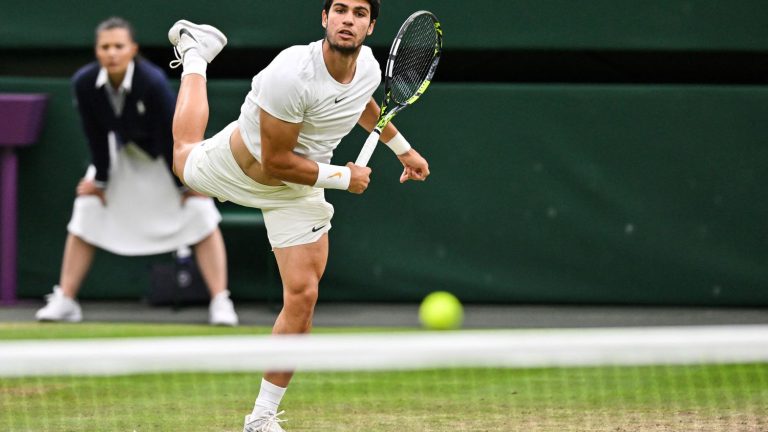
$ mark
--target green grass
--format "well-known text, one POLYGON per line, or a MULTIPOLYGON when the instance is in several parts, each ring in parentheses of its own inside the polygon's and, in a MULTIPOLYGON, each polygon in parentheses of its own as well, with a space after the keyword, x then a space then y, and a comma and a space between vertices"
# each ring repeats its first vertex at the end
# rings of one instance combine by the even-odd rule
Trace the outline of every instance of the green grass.
MULTIPOLYGON (((570 368, 514 369, 465 369, 347 373, 297 373, 283 401, 287 431, 389 432, 522 431, 528 432, 595 431, 768 431, 768 364, 745 364, 724 366, 570 368)), ((258 391, 259 374, 228 373, 220 374, 159 374, 105 377, 0 378, 0 432, 177 431, 193 432, 242 431, 242 416, 248 412, 258 391)), ((0 339, 17 339, 9 333, 25 332, 30 337, 108 337, 266 333, 266 328, 217 329, 204 326, 110 325, 91 324, 45 326, 26 324, 22 325, 0 325, 0 339)))
MULTIPOLYGON (((73 339, 150 337, 191 336, 264 335, 271 333, 271 327, 259 326, 220 327, 205 325, 125 323, 49 323, 27 322, 15 322, 11 323, 0 323, 0 340, 53 339, 73 339)), ((404 328, 400 329, 365 327, 343 328, 314 328, 313 333, 355 333, 405 331, 414 331, 415 329, 404 328)))

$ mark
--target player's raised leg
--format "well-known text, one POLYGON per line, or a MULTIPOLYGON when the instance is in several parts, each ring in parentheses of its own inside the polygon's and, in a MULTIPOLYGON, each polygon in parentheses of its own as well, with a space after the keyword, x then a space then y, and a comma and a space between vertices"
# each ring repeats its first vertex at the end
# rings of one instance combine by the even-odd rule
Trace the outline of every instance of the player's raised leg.
POLYGON ((195 144, 203 140, 209 114, 206 81, 206 74, 207 64, 211 62, 227 43, 227 39, 221 31, 212 26, 195 24, 185 20, 180 20, 175 23, 168 32, 169 41, 174 45, 177 59, 171 62, 171 67, 183 66, 182 77, 173 120, 174 155, 173 168, 177 176, 182 179, 183 169, 188 155, 195 144))

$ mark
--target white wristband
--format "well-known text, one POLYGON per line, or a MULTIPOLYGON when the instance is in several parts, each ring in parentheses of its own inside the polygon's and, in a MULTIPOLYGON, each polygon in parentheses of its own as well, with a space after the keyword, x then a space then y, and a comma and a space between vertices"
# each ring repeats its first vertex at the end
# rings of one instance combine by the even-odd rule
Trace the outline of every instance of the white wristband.
POLYGON ((317 163, 319 171, 317 180, 313 186, 321 188, 347 190, 349 186, 351 178, 351 168, 339 166, 321 163, 317 163))
POLYGON ((385 143, 395 154, 399 156, 407 152, 411 149, 411 146, 407 140, 403 136, 400 132, 396 136, 389 140, 389 142, 385 143))

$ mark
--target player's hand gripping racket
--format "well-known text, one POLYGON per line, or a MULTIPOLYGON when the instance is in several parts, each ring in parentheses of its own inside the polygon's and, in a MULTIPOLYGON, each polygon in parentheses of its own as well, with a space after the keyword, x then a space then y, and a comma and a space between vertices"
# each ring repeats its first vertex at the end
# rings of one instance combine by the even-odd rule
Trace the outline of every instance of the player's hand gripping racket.
POLYGON ((442 49, 442 32, 439 20, 429 11, 418 11, 411 15, 401 27, 391 47, 385 71, 385 95, 377 123, 373 131, 369 136, 355 162, 356 165, 363 166, 367 165, 379 140, 381 132, 398 112, 417 101, 429 86, 437 67, 442 49))

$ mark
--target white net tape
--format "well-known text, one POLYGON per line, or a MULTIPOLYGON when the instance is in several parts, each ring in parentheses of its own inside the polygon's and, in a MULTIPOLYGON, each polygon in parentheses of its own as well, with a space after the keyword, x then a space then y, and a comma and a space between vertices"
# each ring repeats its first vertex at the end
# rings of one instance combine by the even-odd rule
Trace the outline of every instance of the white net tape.
POLYGON ((617 365, 647 365, 768 362, 768 326, 701 326, 691 327, 618 328, 594 329, 435 332, 290 336, 194 337, 12 341, 0 342, 0 376, 93 375, 113 375, 162 372, 224 372, 298 369, 308 371, 447 368, 452 367, 550 367, 617 365))

